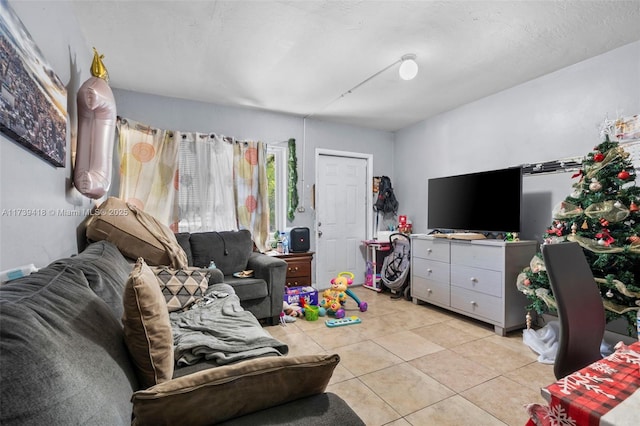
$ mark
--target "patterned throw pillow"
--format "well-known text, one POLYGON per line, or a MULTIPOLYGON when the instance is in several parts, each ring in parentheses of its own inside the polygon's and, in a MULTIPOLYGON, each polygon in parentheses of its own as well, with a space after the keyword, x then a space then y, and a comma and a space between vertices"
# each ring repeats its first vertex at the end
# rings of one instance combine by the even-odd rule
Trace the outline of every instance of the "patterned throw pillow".
POLYGON ((209 284, 209 276, 208 271, 200 268, 191 267, 184 269, 174 269, 164 266, 152 268, 160 286, 166 301, 169 312, 179 311, 188 308, 196 301, 204 296, 209 284))

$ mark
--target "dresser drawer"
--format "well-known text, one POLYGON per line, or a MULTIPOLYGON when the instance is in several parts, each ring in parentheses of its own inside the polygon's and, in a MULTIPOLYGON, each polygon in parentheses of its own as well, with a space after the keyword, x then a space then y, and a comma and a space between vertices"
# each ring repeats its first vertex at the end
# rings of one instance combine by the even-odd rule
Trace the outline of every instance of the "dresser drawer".
POLYGON ((412 258, 412 274, 415 276, 419 276, 431 280, 443 282, 449 282, 449 264, 420 258, 412 258))
POLYGON ((451 265, 451 285, 486 294, 498 297, 502 297, 502 273, 498 271, 471 267, 460 265, 451 265))
POLYGON ((411 295, 413 298, 443 306, 448 308, 450 300, 450 287, 448 283, 439 282, 425 279, 425 278, 413 275, 411 282, 411 295))
POLYGON ((502 305, 502 299, 492 296, 472 291, 458 287, 451 287, 451 307, 468 313, 473 315, 482 317, 498 323, 502 323, 503 310, 502 305))
POLYGON ((412 249, 411 253, 412 257, 434 260, 448 263, 450 260, 450 248, 449 241, 443 241, 435 239, 424 239, 416 238, 412 240, 412 249))
POLYGON ((311 275, 311 266, 310 262, 306 261, 287 261, 287 278, 291 278, 309 276, 311 275))
POLYGON ((275 256, 286 261, 287 263, 287 267, 285 285, 289 287, 308 286, 312 285, 312 266, 313 252, 301 253, 282 254, 275 256))
POLYGON ((499 271, 504 271, 504 256, 503 247, 499 246, 483 245, 476 245, 469 243, 451 243, 451 264, 470 266, 499 271))

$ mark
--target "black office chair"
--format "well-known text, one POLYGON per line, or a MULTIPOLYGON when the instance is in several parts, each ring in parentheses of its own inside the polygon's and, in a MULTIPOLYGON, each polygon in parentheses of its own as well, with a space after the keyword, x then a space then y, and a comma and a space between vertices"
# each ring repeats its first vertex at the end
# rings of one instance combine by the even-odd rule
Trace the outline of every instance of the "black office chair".
POLYGON ((606 321, 602 298, 580 244, 573 242, 566 243, 548 244, 542 246, 542 253, 549 278, 551 289, 556 300, 560 325, 560 339, 554 365, 554 373, 557 379, 564 377, 602 358, 600 349, 603 338, 606 321))

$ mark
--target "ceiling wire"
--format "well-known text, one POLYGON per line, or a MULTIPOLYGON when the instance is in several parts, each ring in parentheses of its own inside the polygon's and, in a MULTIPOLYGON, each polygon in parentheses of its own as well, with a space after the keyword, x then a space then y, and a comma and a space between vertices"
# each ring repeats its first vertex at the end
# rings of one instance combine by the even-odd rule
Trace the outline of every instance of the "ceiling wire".
POLYGON ((306 119, 311 117, 323 111, 331 105, 348 95, 352 93, 360 87, 389 69, 402 62, 403 58, 401 58, 365 79, 350 89, 346 91, 328 103, 323 107, 316 111, 303 116, 303 133, 302 144, 301 181, 301 195, 300 199, 302 200, 300 207, 297 208, 300 213, 305 211, 304 205, 305 201, 305 178, 304 169, 306 145, 306 119))

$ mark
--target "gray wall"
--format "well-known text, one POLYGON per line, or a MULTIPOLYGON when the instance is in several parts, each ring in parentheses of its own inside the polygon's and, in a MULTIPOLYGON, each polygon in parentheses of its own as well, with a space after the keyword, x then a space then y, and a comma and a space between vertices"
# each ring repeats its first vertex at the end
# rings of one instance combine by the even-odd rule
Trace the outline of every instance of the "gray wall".
MULTIPOLYGON (((297 213, 293 222, 288 222, 288 226, 305 226, 313 230, 314 214, 311 201, 312 187, 315 182, 315 148, 370 154, 374 157, 374 175, 383 174, 393 176, 393 133, 311 119, 304 119, 297 116, 281 114, 252 109, 231 107, 180 99, 163 97, 116 89, 114 91, 119 116, 137 121, 155 127, 173 130, 211 132, 240 139, 262 140, 267 143, 285 142, 290 138, 295 138, 298 158, 298 169, 300 205, 306 209, 303 213, 297 213)), ((311 246, 315 244, 312 231, 311 246)))
POLYGON ((94 52, 88 47, 66 2, 19 2, 11 1, 10 5, 19 17, 46 59, 66 86, 68 94, 67 110, 69 117, 66 168, 55 168, 0 133, 0 211, 4 213, 0 218, 0 271, 30 263, 41 267, 60 257, 77 253, 76 229, 84 217, 64 216, 62 212, 73 214, 87 210, 90 205, 89 199, 82 196, 71 187, 70 142, 75 136, 77 117, 75 103, 75 95, 79 87, 90 75, 90 67, 94 52), (24 209, 44 210, 47 216, 17 216, 15 211, 24 209))
MULTIPOLYGON (((395 188, 401 204, 400 213, 408 215, 414 224, 414 232, 421 233, 427 232, 427 196, 426 185, 428 178, 501 168, 526 163, 534 163, 585 155, 600 142, 599 127, 605 117, 616 118, 618 114, 631 115, 640 113, 640 42, 636 42, 426 120, 397 132, 395 144, 395 188)), ((524 226, 521 237, 538 240, 551 221, 551 209, 572 191, 571 173, 560 173, 552 175, 533 175, 524 179, 524 226)), ((500 208, 500 189, 495 187, 484 206, 469 206, 470 210, 500 208)))

